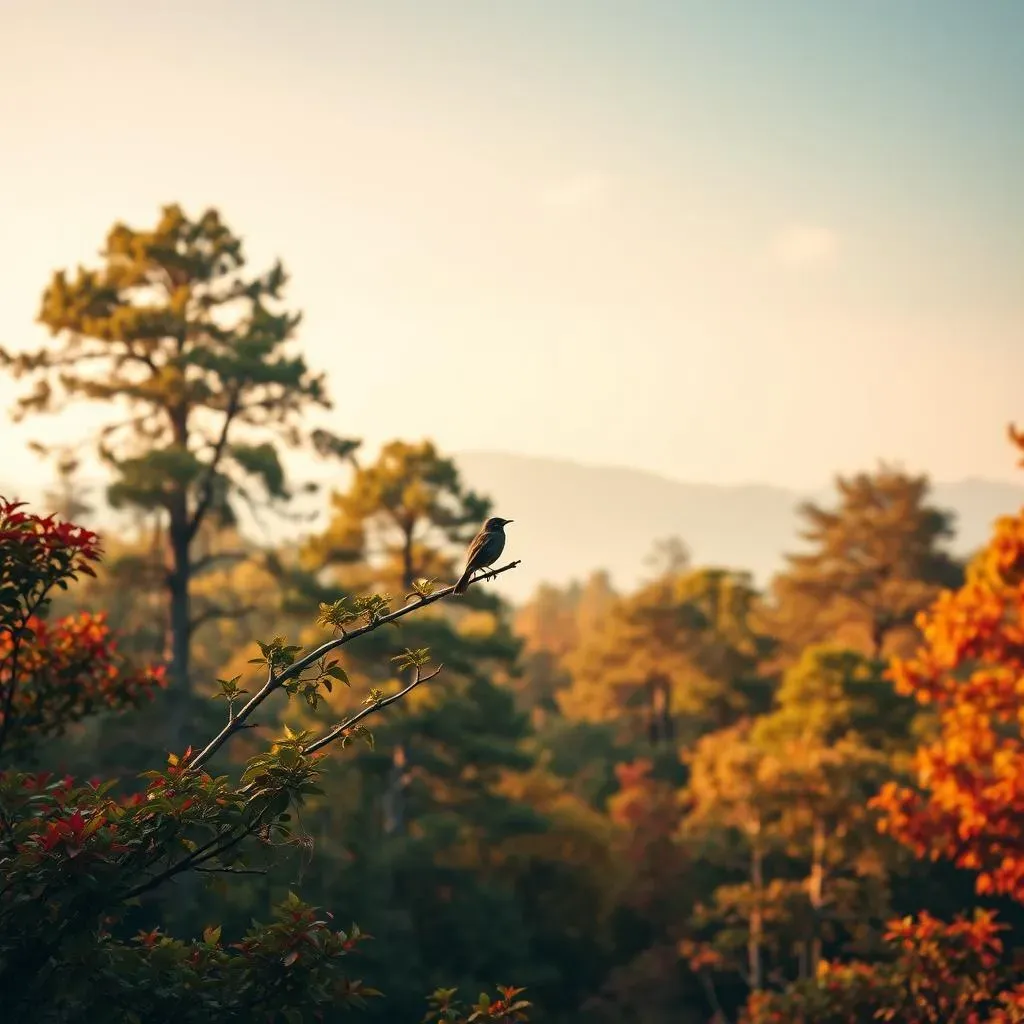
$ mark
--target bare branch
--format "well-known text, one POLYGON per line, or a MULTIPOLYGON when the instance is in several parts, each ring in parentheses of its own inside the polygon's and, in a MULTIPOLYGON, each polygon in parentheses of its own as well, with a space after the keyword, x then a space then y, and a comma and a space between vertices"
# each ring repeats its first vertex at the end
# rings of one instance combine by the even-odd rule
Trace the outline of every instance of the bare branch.
POLYGON ((313 753, 340 738, 365 718, 403 699, 416 687, 431 680, 440 674, 444 666, 439 664, 436 669, 426 676, 421 676, 417 667, 415 678, 405 688, 390 696, 364 708, 343 723, 332 729, 326 734, 303 749, 303 754, 308 755, 313 753))
POLYGON ((225 867, 211 868, 197 867, 193 869, 199 873, 222 874, 255 875, 266 875, 268 871, 261 869, 247 869, 232 867, 225 867))
MULTIPOLYGON (((193 771, 197 770, 238 731, 257 708, 276 690, 281 688, 286 681, 298 677, 308 668, 332 651, 366 634, 394 622, 403 617, 453 594, 454 585, 423 597, 417 596, 415 600, 384 616, 324 643, 278 674, 271 671, 264 685, 239 711, 235 717, 188 763, 186 770, 193 771)), ((516 568, 521 564, 521 560, 515 560, 499 568, 490 571, 470 581, 468 585, 473 585, 486 578, 491 578, 516 568)))

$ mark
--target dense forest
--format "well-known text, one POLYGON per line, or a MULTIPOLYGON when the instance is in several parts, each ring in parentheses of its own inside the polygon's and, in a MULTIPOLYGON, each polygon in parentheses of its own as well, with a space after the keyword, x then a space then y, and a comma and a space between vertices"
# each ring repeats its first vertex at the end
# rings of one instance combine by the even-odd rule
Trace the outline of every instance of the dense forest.
POLYGON ((984 548, 963 565, 949 553, 956 523, 931 501, 928 479, 884 465, 836 480, 833 502, 794 510, 794 555, 762 593, 741 566, 694 565, 683 537, 655 544, 644 585, 621 593, 601 569, 569 587, 546 586, 517 608, 502 598, 502 577, 531 555, 510 541, 492 576, 453 596, 467 543, 494 508, 429 439, 399 439, 368 455, 356 439, 317 426, 357 383, 327 380, 306 361, 282 265, 253 271, 238 237, 212 209, 194 219, 170 205, 151 228, 113 227, 98 266, 53 275, 40 304, 50 341, 38 349, 0 350, 0 363, 24 385, 16 417, 104 403, 110 420, 87 444, 109 475, 104 497, 78 485, 82 448, 39 448, 58 480, 42 509, 7 496, 0 508, 0 987, 12 1020, 115 1022, 241 1020, 524 1021, 607 1024, 836 1024, 875 1020, 972 1024, 1024 1021, 1024 987, 1016 983, 1024 914, 1024 510, 1007 509, 984 548), (294 541, 268 549, 243 529, 247 516, 293 517, 294 541), (289 449, 315 455, 337 487, 327 493, 289 475, 289 449), (295 511, 300 497, 325 512, 313 529, 295 511))

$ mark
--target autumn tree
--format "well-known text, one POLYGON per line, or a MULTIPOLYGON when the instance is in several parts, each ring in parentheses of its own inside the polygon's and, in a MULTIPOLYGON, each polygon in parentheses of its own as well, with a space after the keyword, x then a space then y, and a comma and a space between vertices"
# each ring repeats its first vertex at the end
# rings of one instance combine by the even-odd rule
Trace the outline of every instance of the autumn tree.
POLYGON ((897 861, 875 829, 876 815, 867 809, 869 799, 893 772, 886 741, 857 732, 860 723, 876 723, 880 666, 852 651, 813 647, 782 676, 771 712, 702 738, 686 757, 691 775, 683 795, 687 814, 679 836, 701 865, 727 874, 711 884, 695 909, 684 949, 693 971, 706 977, 713 1009, 718 997, 713 976, 739 976, 753 992, 783 980, 814 976, 826 948, 875 952, 889 907, 888 873, 897 861))
POLYGON ((771 641, 754 628, 751 614, 756 594, 747 575, 714 568, 668 574, 615 603, 605 625, 582 636, 579 648, 565 662, 573 683, 556 697, 566 717, 586 722, 615 721, 633 736, 645 735, 655 744, 696 737, 701 731, 735 721, 761 695, 757 668, 771 641), (685 719, 685 734, 678 730, 685 719))
POLYGON ((877 729, 880 666, 853 652, 825 647, 808 648, 799 662, 785 673, 776 694, 774 710, 754 723, 751 740, 782 766, 775 784, 779 811, 776 827, 786 855, 800 877, 796 943, 799 977, 814 976, 826 942, 872 949, 888 911, 888 873, 895 860, 875 829, 876 815, 867 809, 868 801, 894 772, 888 752, 889 736, 858 732, 859 724, 877 729))
POLYGON ((0 351, 0 360, 19 378, 27 378, 35 385, 17 404, 16 415, 60 410, 76 398, 103 402, 119 415, 102 429, 97 450, 115 478, 107 491, 111 505, 158 512, 165 525, 163 586, 168 596, 170 675, 178 694, 188 693, 190 637, 194 627, 189 586, 199 568, 192 549, 206 522, 235 523, 240 505, 283 501, 291 495, 280 455, 281 445, 310 444, 323 453, 349 454, 354 444, 303 426, 309 410, 329 407, 323 376, 312 372, 293 344, 301 316, 281 307, 287 276, 280 262, 259 274, 249 270, 241 241, 211 208, 193 220, 177 205, 166 206, 153 229, 136 229, 119 223, 109 232, 99 268, 56 272, 44 294, 39 319, 51 333, 51 341, 32 351, 0 351))
POLYGON ((52 619, 49 614, 55 589, 83 575, 91 576, 100 551, 96 534, 69 523, 28 513, 24 504, 0 499, 0 766, 31 755, 43 740, 63 735, 68 728, 101 708, 118 709, 136 706, 164 683, 162 669, 135 671, 125 662, 103 616, 85 613, 52 619))
MULTIPOLYGON (((936 730, 916 751, 910 785, 897 780, 886 783, 870 805, 881 815, 878 826, 922 859, 945 860, 974 873, 976 892, 984 899, 999 895, 1024 904, 1024 710, 1020 682, 1024 669, 1024 510, 998 520, 988 546, 971 561, 961 587, 941 592, 917 621, 922 640, 914 654, 894 659, 890 672, 897 690, 935 713, 936 730)), ((1009 969, 994 912, 978 908, 972 917, 945 923, 924 912, 890 923, 891 960, 878 964, 823 964, 818 977, 777 995, 757 997, 748 1007, 750 1022, 892 1020, 1002 1024, 1024 1021, 1024 990, 1017 971, 1009 969)), ((1024 450, 1024 437, 1010 431, 1014 442, 1024 450)))
POLYGON ((687 989, 688 976, 680 967, 678 944, 682 928, 706 878, 695 871, 693 862, 675 838, 683 811, 675 784, 655 774, 655 765, 649 757, 615 764, 616 791, 607 800, 606 809, 619 862, 615 886, 617 959, 602 983, 584 1004, 584 1019, 596 1023, 671 1019, 683 1021, 702 1019, 679 1011, 690 1003, 696 993, 687 989))
POLYGON ((903 1024, 1019 1024, 1024 1018, 1024 986, 1005 988, 1004 943, 1000 933, 1005 931, 990 911, 977 910, 970 916, 960 915, 948 924, 925 912, 890 922, 885 935, 887 957, 874 962, 823 963, 817 975, 779 991, 753 993, 741 1019, 741 1024, 859 1024, 870 1021, 897 1021, 903 1024))
POLYGON ((943 545, 952 535, 952 515, 929 504, 929 483, 925 476, 911 476, 883 465, 877 472, 837 478, 838 504, 829 508, 808 501, 799 510, 805 524, 800 536, 810 550, 787 556, 788 568, 775 579, 767 613, 769 630, 784 640, 784 652, 792 659, 807 645, 824 641, 835 642, 876 658, 915 644, 914 618, 943 587, 956 586, 962 577, 960 567, 943 545))
POLYGON ((889 785, 878 798, 886 829, 920 855, 940 856, 977 873, 978 892, 1002 894, 1024 903, 1024 699, 1020 683, 1024 670, 1024 511, 998 520, 991 541, 968 567, 966 583, 957 590, 942 593, 920 621, 924 642, 912 657, 895 660, 891 672, 897 688, 938 713, 938 737, 920 747, 916 754, 914 786, 889 785))
POLYGON ((373 464, 357 466, 349 488, 331 495, 332 516, 328 527, 309 547, 310 556, 318 566, 358 561, 386 580, 394 579, 397 585, 409 590, 418 578, 432 578, 452 572, 454 566, 451 547, 464 547, 490 513, 491 502, 466 487, 453 460, 441 456, 430 440, 415 444, 397 440, 386 444, 373 464))
POLYGON ((772 912, 766 866, 767 858, 779 841, 775 830, 781 807, 777 784, 783 766, 775 757, 766 757, 751 739, 752 720, 745 719, 725 729, 704 736, 686 756, 691 775, 684 796, 685 817, 680 830, 681 838, 694 855, 713 855, 715 860, 742 872, 743 882, 719 886, 696 908, 695 923, 702 931, 709 922, 720 921, 726 924, 714 941, 697 940, 686 947, 695 971, 709 966, 737 971, 752 991, 760 991, 765 981, 765 949, 769 934, 769 916, 772 912), (745 953, 745 963, 736 956, 745 953))
POLYGON ((543 583, 529 600, 517 607, 513 621, 514 632, 523 642, 521 675, 517 684, 517 691, 522 706, 528 708, 538 728, 557 710, 556 693, 570 685, 572 680, 567 663, 585 636, 593 637, 605 625, 618 597, 605 571, 593 572, 584 582, 574 582, 564 588, 543 583))
POLYGON ((645 564, 653 570, 653 578, 657 579, 667 576, 680 574, 692 567, 692 556, 689 548, 683 540, 676 536, 669 536, 656 541, 645 560, 645 564))

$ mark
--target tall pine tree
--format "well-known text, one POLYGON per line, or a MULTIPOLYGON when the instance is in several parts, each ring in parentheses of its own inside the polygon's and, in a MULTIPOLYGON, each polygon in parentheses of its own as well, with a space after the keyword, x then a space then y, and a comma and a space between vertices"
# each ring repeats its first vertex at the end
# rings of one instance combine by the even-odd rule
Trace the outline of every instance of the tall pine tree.
POLYGON ((20 400, 15 414, 58 410, 76 398, 102 402, 111 408, 111 418, 98 439, 99 454, 115 476, 107 495, 112 505, 157 512, 166 524, 164 588, 168 598, 168 649, 173 687, 183 696, 190 690, 189 647, 194 623, 190 603, 190 582, 200 568, 193 547, 205 522, 233 525, 239 502, 282 501, 291 495, 280 456, 281 444, 311 444, 324 453, 347 454, 355 445, 321 431, 305 432, 300 426, 310 407, 329 408, 323 375, 312 372, 292 344, 301 316, 280 307, 287 277, 279 261, 263 274, 249 272, 240 239, 212 208, 193 220, 177 205, 165 206, 155 228, 138 230, 119 223, 109 232, 99 268, 55 273, 44 295, 39 320, 51 331, 51 341, 32 351, 0 351, 0 361, 18 377, 29 377, 35 388, 20 400))
POLYGON ((943 545, 953 534, 951 514, 929 504, 929 480, 883 466, 877 472, 837 478, 838 502, 832 509, 808 502, 799 509, 805 525, 800 535, 810 550, 788 556, 789 567, 773 581, 773 600, 766 611, 772 632, 782 640, 784 652, 791 661, 809 644, 834 641, 871 657, 907 652, 918 641, 913 621, 942 588, 959 586, 963 570, 943 545))

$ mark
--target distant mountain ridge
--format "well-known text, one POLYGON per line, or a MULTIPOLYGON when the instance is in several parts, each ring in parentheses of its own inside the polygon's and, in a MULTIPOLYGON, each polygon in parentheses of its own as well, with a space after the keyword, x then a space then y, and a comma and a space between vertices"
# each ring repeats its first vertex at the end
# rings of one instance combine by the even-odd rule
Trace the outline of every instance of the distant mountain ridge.
MULTIPOLYGON (((467 484, 494 498, 497 512, 516 521, 508 529, 507 554, 524 559, 520 569, 502 578, 501 587, 514 600, 525 598, 542 582, 562 584, 606 568, 617 586, 629 588, 650 573, 644 562, 656 540, 675 534, 688 544, 695 562, 748 570, 762 585, 784 564, 783 553, 799 550, 797 506, 808 499, 831 505, 836 499, 830 487, 809 493, 770 485, 718 485, 681 482, 636 469, 582 465, 571 461, 494 452, 466 452, 454 456, 467 484)), ((1024 503, 1024 485, 968 478, 958 482, 933 482, 932 503, 955 512, 957 535, 952 547, 959 555, 971 552, 986 541, 996 517, 1015 513, 1024 503)))
MULTIPOLYGON (((493 452, 466 452, 454 457, 468 485, 494 499, 497 513, 515 520, 508 530, 507 556, 523 559, 521 567, 493 584, 514 602, 527 598, 543 581, 562 585, 605 568, 617 586, 629 589, 651 573, 645 562, 656 540, 676 535, 688 544, 696 563, 748 570, 761 585, 784 564, 783 553, 799 551, 797 506, 807 499, 833 505, 836 493, 829 487, 807 492, 767 484, 721 485, 682 482, 637 469, 585 465, 566 460, 493 452)), ((969 553, 987 541, 994 518, 1017 512, 1024 503, 1024 474, 1021 485, 978 479, 933 484, 932 502, 955 513, 957 535, 952 547, 959 554, 969 553)), ((96 515, 85 517, 85 524, 104 530, 128 522, 127 516, 109 511, 103 498, 103 481, 89 480, 87 497, 98 506, 96 515)), ((252 532, 260 543, 295 540, 295 526, 267 516, 266 529, 252 532)), ((44 503, 41 485, 0 490, 0 494, 15 495, 35 505, 44 503)), ((323 528, 323 513, 315 521, 301 525, 299 533, 323 528)), ((323 495, 301 501, 311 512, 322 507, 323 495)))

